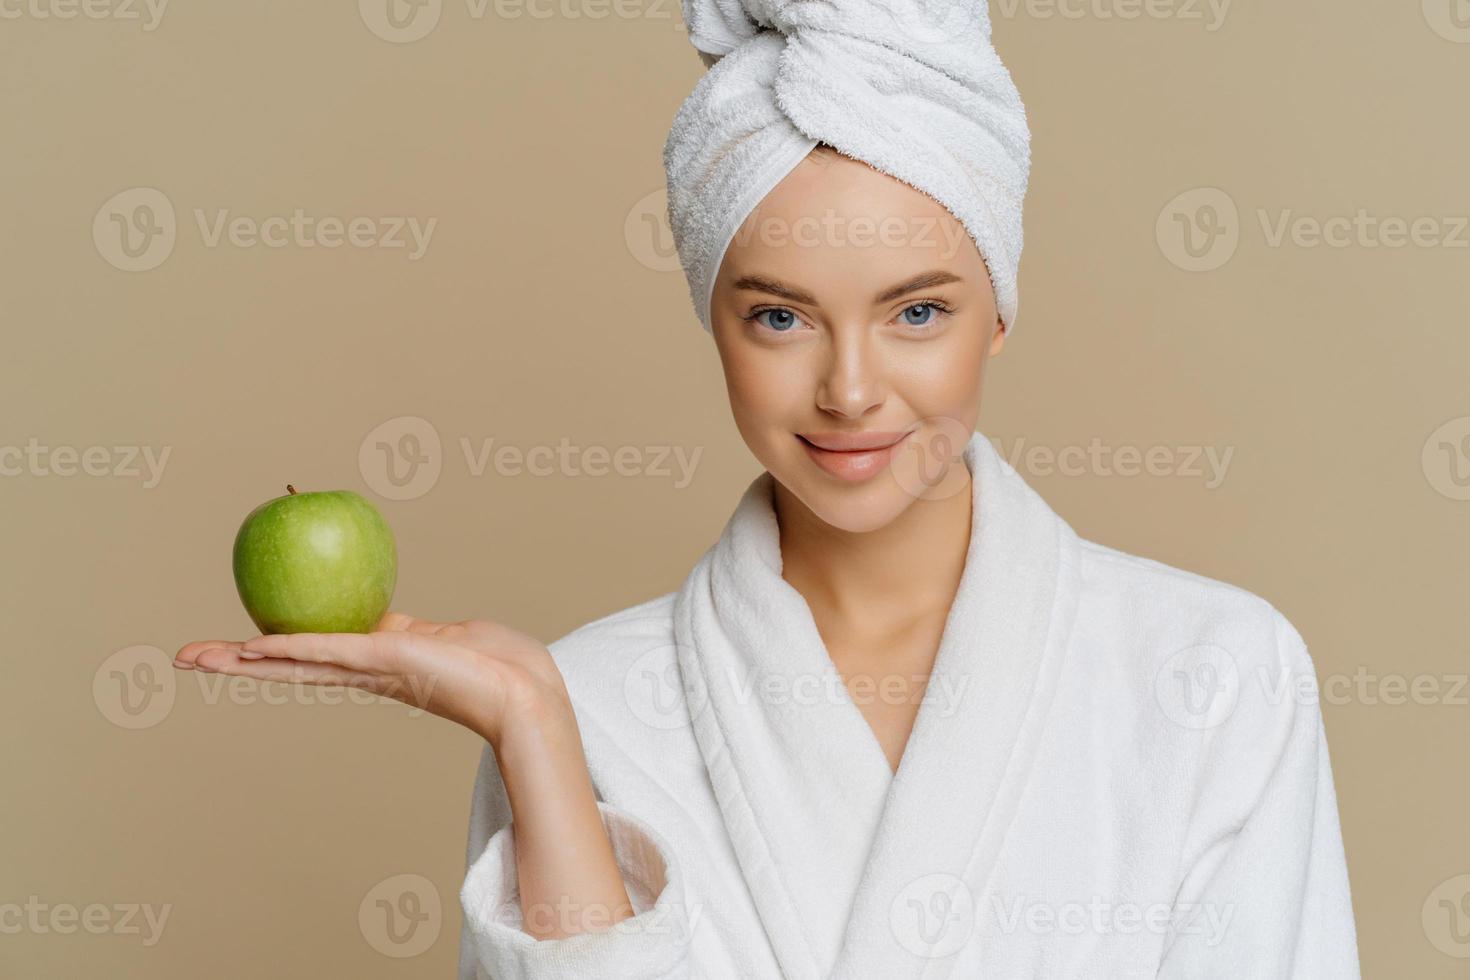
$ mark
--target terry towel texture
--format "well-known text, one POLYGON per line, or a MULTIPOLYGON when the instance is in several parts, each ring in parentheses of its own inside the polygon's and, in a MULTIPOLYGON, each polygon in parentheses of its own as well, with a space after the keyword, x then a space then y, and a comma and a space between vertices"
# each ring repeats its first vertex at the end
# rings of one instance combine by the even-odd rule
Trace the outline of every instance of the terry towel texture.
POLYGON ((670 224, 700 323, 710 332, 710 298, 719 266, 731 238, 762 198, 820 141, 916 188, 945 206, 964 226, 988 265, 1002 324, 1009 333, 1017 315, 1017 275, 1022 246, 1022 209, 1030 172, 1030 135, 1021 98, 992 44, 988 2, 976 0, 682 0, 690 39, 710 69, 678 110, 664 148, 670 224))

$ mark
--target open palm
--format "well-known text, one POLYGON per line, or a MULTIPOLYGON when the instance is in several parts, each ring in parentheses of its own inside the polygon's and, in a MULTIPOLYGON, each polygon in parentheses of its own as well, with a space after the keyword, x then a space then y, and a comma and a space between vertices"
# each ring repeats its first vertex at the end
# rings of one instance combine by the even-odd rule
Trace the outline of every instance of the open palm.
POLYGON ((264 635, 245 641, 206 640, 188 643, 177 652, 174 667, 300 684, 350 686, 398 700, 470 728, 496 744, 507 724, 552 705, 569 704, 564 682, 545 646, 533 637, 487 619, 439 623, 389 611, 371 633, 305 633, 264 635))

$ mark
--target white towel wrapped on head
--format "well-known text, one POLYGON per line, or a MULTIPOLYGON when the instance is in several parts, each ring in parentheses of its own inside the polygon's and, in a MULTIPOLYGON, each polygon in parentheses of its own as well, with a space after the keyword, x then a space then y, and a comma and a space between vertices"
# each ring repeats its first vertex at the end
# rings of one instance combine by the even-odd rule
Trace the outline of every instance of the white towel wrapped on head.
POLYGON ((820 142, 921 190, 947 208, 962 223, 988 265, 1002 325, 1009 333, 1017 313, 1017 274, 1022 245, 1022 209, 1030 172, 1030 135, 1021 98, 992 44, 988 0, 682 0, 690 39, 710 69, 678 110, 664 149, 670 223, 700 323, 710 331, 710 294, 727 245, 758 202, 820 142))

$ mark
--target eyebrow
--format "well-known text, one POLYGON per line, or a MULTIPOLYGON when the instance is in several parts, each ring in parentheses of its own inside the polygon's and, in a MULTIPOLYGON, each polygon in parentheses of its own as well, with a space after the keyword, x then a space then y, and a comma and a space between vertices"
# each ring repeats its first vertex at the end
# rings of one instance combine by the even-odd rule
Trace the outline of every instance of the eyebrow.
MULTIPOLYGON (((793 302, 817 306, 817 301, 808 293, 769 277, 760 275, 748 275, 740 277, 734 284, 734 289, 759 291, 784 298, 793 302)), ((920 289, 962 281, 961 277, 945 270, 932 270, 917 275, 883 291, 874 298, 874 304, 885 303, 920 289)))

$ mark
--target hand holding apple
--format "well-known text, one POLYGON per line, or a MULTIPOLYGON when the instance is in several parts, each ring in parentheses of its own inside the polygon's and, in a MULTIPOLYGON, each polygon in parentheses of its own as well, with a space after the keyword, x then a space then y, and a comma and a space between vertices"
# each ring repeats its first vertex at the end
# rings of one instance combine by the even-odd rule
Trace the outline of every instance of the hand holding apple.
POLYGON ((504 625, 482 619, 440 624, 392 611, 370 633, 319 633, 269 634, 245 641, 197 641, 180 648, 173 666, 297 684, 352 686, 417 707, 472 729, 498 747, 503 732, 561 739, 575 736, 576 728, 566 687, 552 657, 540 641, 504 625))

